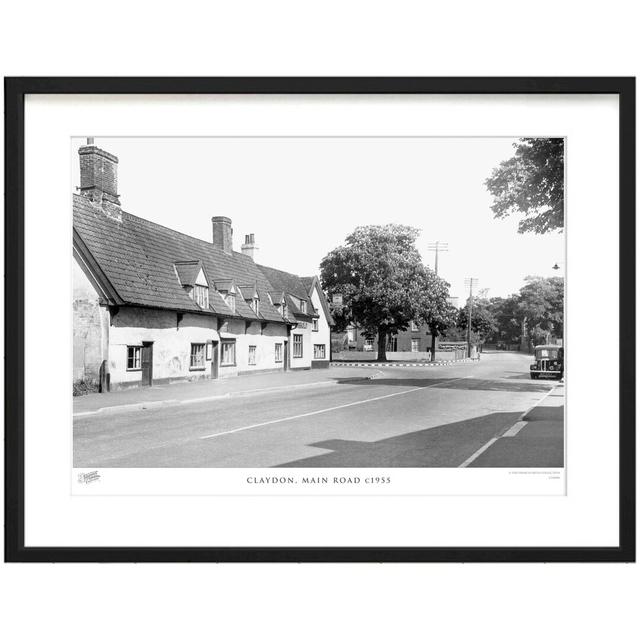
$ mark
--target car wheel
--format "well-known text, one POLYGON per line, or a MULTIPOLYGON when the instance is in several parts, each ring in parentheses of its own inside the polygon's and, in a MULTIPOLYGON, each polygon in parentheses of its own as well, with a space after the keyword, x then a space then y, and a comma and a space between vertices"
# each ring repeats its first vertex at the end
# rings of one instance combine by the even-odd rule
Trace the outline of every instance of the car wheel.
POLYGON ((539 375, 538 373, 530 373, 531 380, 532 379, 538 379, 539 375))

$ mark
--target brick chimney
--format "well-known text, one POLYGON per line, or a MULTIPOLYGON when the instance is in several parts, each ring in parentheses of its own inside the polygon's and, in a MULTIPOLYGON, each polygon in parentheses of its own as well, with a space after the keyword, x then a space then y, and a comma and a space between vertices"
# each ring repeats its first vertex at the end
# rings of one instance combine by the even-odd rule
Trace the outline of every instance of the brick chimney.
POLYGON ((80 191, 82 195, 100 204, 103 200, 119 206, 120 202, 117 190, 117 172, 118 158, 112 154, 95 146, 93 138, 89 137, 85 146, 80 147, 79 151, 80 163, 80 191))
POLYGON ((245 242, 241 245, 241 249, 242 253, 248 256, 253 260, 255 260, 255 253, 258 248, 255 243, 254 233, 245 235, 245 242))
POLYGON ((233 249, 232 244, 232 233, 231 219, 223 216, 212 217, 212 230, 213 232, 212 239, 213 246, 231 255, 233 249))

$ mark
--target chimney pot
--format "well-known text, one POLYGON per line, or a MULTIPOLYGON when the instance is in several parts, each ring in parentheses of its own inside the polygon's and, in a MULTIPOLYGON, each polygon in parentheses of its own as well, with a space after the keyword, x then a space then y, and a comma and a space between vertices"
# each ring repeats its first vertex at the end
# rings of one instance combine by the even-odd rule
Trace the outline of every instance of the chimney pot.
POLYGON ((118 158, 114 155, 97 147, 93 143, 94 137, 87 137, 87 146, 83 146, 78 150, 80 161, 80 191, 82 195, 96 202, 106 201, 119 206, 120 202, 117 190, 117 172, 118 158))
POLYGON ((233 249, 232 244, 232 222, 230 218, 223 216, 214 216, 212 219, 212 242, 214 246, 228 254, 231 254, 233 249))
POLYGON ((255 235, 253 233, 245 235, 245 243, 241 246, 241 250, 243 254, 248 256, 252 259, 255 259, 255 253, 258 249, 255 243, 255 235))

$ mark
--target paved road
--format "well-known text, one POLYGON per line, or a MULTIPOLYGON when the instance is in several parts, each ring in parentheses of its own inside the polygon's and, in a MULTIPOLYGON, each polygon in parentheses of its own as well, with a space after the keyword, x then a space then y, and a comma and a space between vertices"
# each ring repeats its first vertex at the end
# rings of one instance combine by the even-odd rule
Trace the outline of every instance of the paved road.
POLYGON ((81 467, 405 467, 512 466, 555 467, 563 465, 562 389, 552 380, 530 380, 528 373, 529 357, 516 353, 485 354, 480 362, 431 368, 330 369, 329 376, 335 384, 308 384, 299 388, 171 406, 140 408, 75 417, 74 422, 74 466, 81 467), (545 418, 536 426, 533 421, 514 427, 524 412, 540 402, 545 418), (499 438, 511 429, 509 437, 499 438), (492 445, 478 454, 492 440, 492 445))

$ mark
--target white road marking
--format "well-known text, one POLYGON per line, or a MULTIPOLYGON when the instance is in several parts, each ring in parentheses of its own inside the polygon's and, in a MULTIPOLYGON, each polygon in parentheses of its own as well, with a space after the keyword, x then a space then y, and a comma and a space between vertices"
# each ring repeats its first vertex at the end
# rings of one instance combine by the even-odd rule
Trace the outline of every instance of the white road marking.
POLYGON ((468 458, 461 464, 460 463, 459 468, 463 468, 466 467, 470 464, 493 444, 497 441, 497 437, 492 438, 484 445, 468 458))
POLYGON ((473 376, 467 376, 444 381, 424 387, 419 387, 393 393, 353 402, 293 416, 282 418, 237 428, 222 432, 201 436, 201 439, 208 439, 269 425, 311 416, 345 408, 410 393, 436 387, 442 384, 449 383, 468 378, 473 376))
POLYGON ((541 398, 531 407, 522 413, 520 420, 526 420, 526 416, 530 413, 550 395, 554 391, 561 385, 559 383, 554 386, 541 398))
POLYGON ((504 433, 502 437, 515 437, 519 432, 527 423, 524 421, 519 421, 513 425, 504 433))

